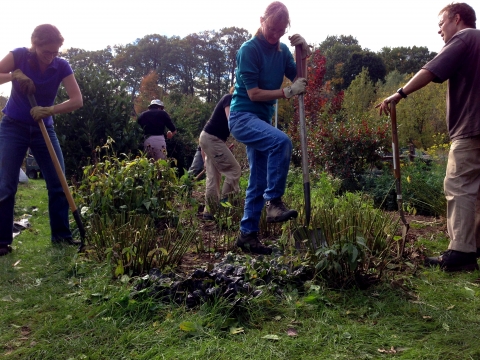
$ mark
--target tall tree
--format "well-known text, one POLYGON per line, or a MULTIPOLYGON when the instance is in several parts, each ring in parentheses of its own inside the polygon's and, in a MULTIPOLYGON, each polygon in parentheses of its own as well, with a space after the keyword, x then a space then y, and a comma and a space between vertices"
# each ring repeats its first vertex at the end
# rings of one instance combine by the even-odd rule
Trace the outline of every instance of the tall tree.
POLYGON ((235 81, 236 55, 242 44, 253 36, 246 30, 241 28, 233 27, 228 28, 224 28, 220 30, 220 41, 225 55, 226 67, 228 75, 230 80, 229 87, 233 86, 235 81))
POLYGON ((134 96, 138 89, 141 79, 151 71, 156 71, 159 76, 159 82, 166 87, 168 83, 169 72, 172 68, 169 66, 168 55, 170 52, 170 45, 167 37, 157 34, 150 34, 141 39, 137 39, 133 44, 121 45, 115 47, 116 55, 114 59, 114 65, 117 69, 117 76, 130 85, 131 91, 134 96))
POLYGON ((198 84, 198 88, 197 92, 199 96, 203 98, 208 102, 215 102, 225 93, 227 88, 228 74, 226 71, 226 67, 225 54, 222 50, 220 35, 214 31, 205 31, 198 34, 198 40, 200 41, 199 56, 201 63, 201 69, 202 75, 198 84))
POLYGON ((398 47, 392 48, 384 46, 378 54, 384 62, 387 73, 396 70, 403 74, 415 73, 421 69, 423 65, 424 65, 433 58, 437 54, 434 52, 430 52, 427 47, 420 47, 415 46, 411 47, 398 47))
POLYGON ((343 65, 349 58, 352 53, 363 51, 357 40, 350 35, 347 36, 343 35, 338 36, 329 36, 319 45, 319 49, 326 59, 326 63, 325 81, 332 80, 332 84, 335 85, 337 90, 344 88, 343 85, 342 71, 341 70, 343 65))
POLYGON ((342 69, 343 77, 344 81, 343 84, 343 88, 347 88, 357 75, 361 73, 363 68, 367 68, 371 79, 375 83, 379 80, 383 80, 386 74, 385 66, 381 57, 374 53, 369 51, 362 51, 360 52, 356 52, 350 55, 350 56, 344 65, 342 69))
POLYGON ((69 63, 74 70, 78 68, 85 67, 91 65, 101 68, 113 74, 114 69, 113 62, 114 57, 112 48, 109 46, 102 50, 92 51, 88 51, 81 49, 75 48, 71 48, 61 54, 61 56, 68 60, 69 63))
MULTIPOLYGON (((82 174, 82 167, 87 164, 99 160, 95 158, 96 154, 94 150, 99 146, 103 146, 109 137, 114 140, 113 147, 117 153, 128 153, 137 149, 140 141, 140 130, 135 121, 131 121, 131 111, 133 107, 130 95, 127 90, 127 84, 119 80, 113 79, 107 71, 91 64, 83 68, 76 69, 75 75, 83 96, 84 102, 83 107, 69 114, 60 114, 55 116, 56 129, 64 154, 66 166, 66 172, 68 176, 75 175, 79 178, 82 174)), ((62 87, 58 95, 58 102, 66 100, 68 96, 62 87)))
POLYGON ((363 68, 362 70, 351 83, 349 87, 345 91, 342 106, 346 118, 349 123, 366 121, 371 125, 375 125, 369 122, 372 106, 377 96, 375 86, 370 78, 368 68, 363 68))

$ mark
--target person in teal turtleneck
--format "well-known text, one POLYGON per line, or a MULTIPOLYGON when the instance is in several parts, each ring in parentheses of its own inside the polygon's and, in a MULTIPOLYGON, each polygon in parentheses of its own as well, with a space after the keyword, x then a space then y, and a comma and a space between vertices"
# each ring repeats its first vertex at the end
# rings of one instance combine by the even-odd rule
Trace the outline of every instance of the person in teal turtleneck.
MULTIPOLYGON (((279 41, 290 25, 289 12, 283 3, 276 1, 269 5, 260 20, 260 27, 254 37, 243 44, 237 54, 236 83, 230 107, 229 127, 232 135, 246 146, 250 170, 250 175, 246 194, 244 214, 240 224, 240 233, 235 244, 246 252, 261 254, 270 254, 272 249, 263 245, 258 239, 259 223, 262 210, 266 204, 267 223, 285 222, 298 216, 297 210, 288 209, 282 200, 285 191, 286 181, 292 150, 292 143, 286 134, 271 125, 276 99, 292 97, 304 93, 307 81, 303 78, 296 78, 296 66, 289 48, 279 41), (285 76, 294 83, 290 87, 281 88, 285 76)), ((302 36, 295 34, 289 38, 292 46, 302 45, 302 58, 310 56, 310 48, 302 36)))

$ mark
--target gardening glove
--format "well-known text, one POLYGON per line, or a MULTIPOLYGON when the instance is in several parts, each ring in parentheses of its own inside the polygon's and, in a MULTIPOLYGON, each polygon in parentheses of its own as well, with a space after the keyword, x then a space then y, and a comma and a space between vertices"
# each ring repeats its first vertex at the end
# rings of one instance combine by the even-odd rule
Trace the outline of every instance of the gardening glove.
POLYGON ((21 92, 26 95, 30 95, 34 94, 36 90, 35 85, 31 79, 22 72, 22 70, 18 69, 12 72, 12 80, 16 80, 19 84, 21 92))
POLYGON ((307 84, 307 80, 304 78, 297 78, 295 82, 291 85, 283 89, 284 96, 289 99, 295 95, 302 94, 305 90, 307 84))
POLYGON ((48 117, 52 115, 54 115, 54 106, 47 107, 35 106, 37 107, 33 107, 30 111, 31 116, 37 121, 41 120, 48 117))
POLYGON ((296 47, 297 45, 301 45, 302 49, 302 57, 303 59, 309 57, 312 53, 310 47, 302 36, 298 34, 295 34, 289 37, 289 39, 292 47, 296 47))

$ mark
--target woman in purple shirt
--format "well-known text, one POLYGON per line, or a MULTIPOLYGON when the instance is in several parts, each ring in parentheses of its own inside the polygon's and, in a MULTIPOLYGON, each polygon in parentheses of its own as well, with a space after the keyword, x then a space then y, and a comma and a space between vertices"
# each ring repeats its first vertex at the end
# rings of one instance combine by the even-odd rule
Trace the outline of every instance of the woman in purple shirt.
POLYGON ((0 127, 0 256, 8 254, 11 250, 10 245, 13 239, 14 202, 18 184, 18 173, 29 147, 38 164, 47 185, 49 203, 49 211, 52 243, 77 244, 73 241, 69 225, 69 206, 37 121, 42 118, 61 166, 64 172, 63 155, 54 129, 52 115, 71 112, 83 106, 82 95, 72 70, 67 61, 57 57, 64 40, 58 29, 50 23, 36 26, 31 37, 31 48, 17 48, 7 54, 0 62, 0 84, 12 81, 11 94, 3 111, 4 115, 0 127), (70 99, 60 104, 54 104, 58 88, 62 83, 70 99), (31 108, 27 95, 34 95, 39 106, 31 108))

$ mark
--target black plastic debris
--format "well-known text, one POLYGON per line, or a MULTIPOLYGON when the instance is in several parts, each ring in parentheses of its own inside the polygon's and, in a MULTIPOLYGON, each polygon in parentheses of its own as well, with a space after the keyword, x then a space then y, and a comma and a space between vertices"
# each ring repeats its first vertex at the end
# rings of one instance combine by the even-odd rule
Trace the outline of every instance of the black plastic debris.
POLYGON ((152 269, 149 274, 138 280, 131 295, 132 298, 147 296, 165 303, 175 303, 180 305, 184 304, 188 308, 192 308, 209 301, 213 301, 221 297, 227 299, 232 306, 237 306, 262 295, 265 289, 269 289, 276 295, 281 296, 286 287, 293 286, 301 291, 305 283, 313 278, 313 269, 301 266, 295 268, 279 263, 275 259, 267 261, 261 256, 254 258, 228 253, 221 262, 215 265, 211 271, 204 269, 196 269, 190 275, 184 276, 171 272, 163 274, 157 269, 152 269))

